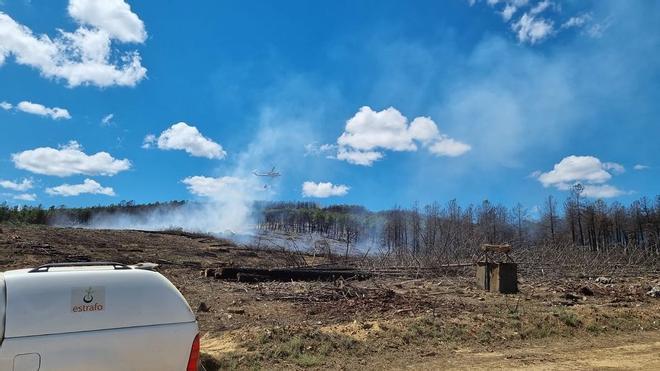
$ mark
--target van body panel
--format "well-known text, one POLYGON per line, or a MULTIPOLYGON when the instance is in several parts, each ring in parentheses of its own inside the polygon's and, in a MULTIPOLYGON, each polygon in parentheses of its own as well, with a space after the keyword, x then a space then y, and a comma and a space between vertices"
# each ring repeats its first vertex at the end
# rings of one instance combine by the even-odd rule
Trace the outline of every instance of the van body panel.
POLYGON ((15 355, 28 351, 40 355, 40 371, 108 371, 112 370, 139 371, 181 371, 186 369, 189 354, 192 343, 198 332, 197 323, 185 323, 82 332, 39 336, 32 336, 6 339, 0 348, 0 370, 12 370, 15 355))
POLYGON ((0 346, 4 337, 5 318, 6 304, 6 295, 4 275, 0 272, 0 346))
POLYGON ((36 353, 30 353, 28 354, 20 354, 14 357, 13 366, 13 371, 40 371, 40 355, 36 353))
POLYGON ((185 299, 167 279, 158 273, 151 271, 135 269, 124 270, 104 269, 88 269, 84 270, 68 270, 30 273, 24 270, 5 272, 4 277, 6 294, 4 339, 31 336, 66 333, 151 325, 195 322, 195 317, 185 299))
POLYGON ((196 319, 186 300, 171 282, 157 272, 126 267, 121 269, 100 265, 80 267, 60 267, 56 269, 18 270, 0 273, 0 315, 2 319, 0 327, 0 371, 20 370, 25 371, 103 371, 116 370, 137 371, 164 370, 181 371, 186 369, 193 342, 199 331, 196 319))

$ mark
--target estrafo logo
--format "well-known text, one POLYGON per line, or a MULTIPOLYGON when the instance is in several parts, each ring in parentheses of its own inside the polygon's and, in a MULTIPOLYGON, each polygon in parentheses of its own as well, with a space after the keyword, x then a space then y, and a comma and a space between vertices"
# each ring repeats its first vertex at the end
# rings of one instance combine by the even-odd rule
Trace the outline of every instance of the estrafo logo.
POLYGON ((77 288, 73 288, 71 300, 72 312, 78 313, 83 312, 94 312, 103 311, 105 307, 105 288, 101 286, 89 286, 91 287, 77 288))

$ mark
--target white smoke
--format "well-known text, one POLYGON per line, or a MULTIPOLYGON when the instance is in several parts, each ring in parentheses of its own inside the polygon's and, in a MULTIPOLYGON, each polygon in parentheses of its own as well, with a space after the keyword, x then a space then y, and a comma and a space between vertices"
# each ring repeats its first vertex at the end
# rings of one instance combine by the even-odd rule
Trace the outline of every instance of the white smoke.
POLYGON ((220 236, 233 237, 237 234, 245 235, 252 232, 255 223, 249 223, 252 218, 251 211, 251 205, 246 202, 238 202, 234 204, 213 201, 200 203, 194 202, 175 207, 169 206, 162 206, 145 212, 133 213, 100 213, 93 216, 89 223, 81 227, 97 229, 112 229, 157 230, 182 230, 192 232, 206 233, 220 236))
MULTIPOLYGON (((301 160, 304 156, 305 144, 315 141, 314 134, 311 130, 310 118, 303 115, 292 115, 286 108, 274 109, 267 107, 259 112, 257 133, 245 150, 233 156, 230 151, 228 161, 234 161, 229 171, 218 168, 214 176, 193 174, 181 180, 181 184, 198 199, 177 207, 165 206, 140 213, 100 213, 93 216, 89 223, 80 227, 100 229, 122 229, 155 230, 180 229, 185 231, 206 233, 228 237, 239 238, 254 234, 257 223, 260 216, 255 207, 256 202, 273 200, 278 196, 280 184, 296 173, 307 170, 301 160), (276 178, 254 176, 253 171, 269 171, 274 165, 283 176, 276 178)), ((60 225, 71 223, 56 223, 60 225)))
POLYGON ((200 199, 177 207, 164 206, 137 213, 124 212, 118 213, 100 213, 93 216, 89 223, 83 226, 96 229, 123 229, 156 230, 180 229, 185 231, 206 233, 231 237, 236 234, 243 235, 248 235, 254 232, 258 219, 253 210, 256 201, 268 201, 276 194, 275 190, 276 179, 263 179, 254 175, 240 164, 229 175, 214 177, 196 175, 187 177, 180 182, 195 196, 200 199))

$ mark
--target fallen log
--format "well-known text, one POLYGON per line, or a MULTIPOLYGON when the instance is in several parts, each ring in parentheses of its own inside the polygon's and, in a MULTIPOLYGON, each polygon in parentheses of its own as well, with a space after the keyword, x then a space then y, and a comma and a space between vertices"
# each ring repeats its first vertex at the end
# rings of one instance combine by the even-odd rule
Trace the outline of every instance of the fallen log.
POLYGON ((249 283, 253 283, 271 281, 271 280, 268 276, 248 273, 238 273, 236 276, 236 280, 239 282, 249 283))
POLYGON ((237 275, 240 273, 246 274, 261 275, 267 276, 269 271, 268 269, 254 268, 225 267, 216 270, 215 278, 220 279, 230 280, 237 279, 237 275))
POLYGON ((336 270, 320 269, 298 268, 274 268, 270 269, 258 268, 236 267, 224 267, 216 270, 214 278, 228 280, 237 280, 243 282, 282 281, 331 281, 339 279, 354 279, 363 280, 371 277, 370 273, 354 270, 336 270))

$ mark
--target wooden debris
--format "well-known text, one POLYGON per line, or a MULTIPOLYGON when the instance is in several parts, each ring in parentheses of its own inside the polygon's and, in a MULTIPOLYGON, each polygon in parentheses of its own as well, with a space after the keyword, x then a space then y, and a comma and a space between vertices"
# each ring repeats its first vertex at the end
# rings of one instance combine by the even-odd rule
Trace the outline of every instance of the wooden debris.
POLYGON ((246 273, 237 273, 236 276, 236 280, 239 282, 252 283, 263 282, 272 281, 272 280, 269 276, 265 275, 246 273))
POLYGON ((197 312, 209 312, 210 308, 205 302, 200 302, 199 306, 198 307, 197 312))
POLYGON ((594 294, 593 290, 588 287, 584 286, 577 291, 581 294, 585 296, 593 296, 594 294))
POLYGON ((361 280, 370 278, 372 274, 352 269, 346 269, 342 270, 332 269, 289 268, 274 268, 270 269, 260 268, 234 267, 224 267, 216 270, 214 277, 218 279, 231 280, 237 280, 241 282, 285 281, 333 281, 339 279, 354 279, 361 280))
POLYGON ((395 292, 387 288, 358 286, 357 283, 343 282, 341 280, 334 282, 286 282, 279 283, 273 282, 268 285, 260 286, 259 288, 260 294, 273 300, 301 302, 332 302, 337 301, 360 302, 371 302, 383 300, 388 302, 399 296, 395 292))
POLYGON ((656 287, 652 287, 646 294, 647 295, 654 298, 660 298, 660 286, 656 287))
POLYGON ((485 252, 494 252, 507 254, 511 252, 511 245, 507 244, 498 245, 492 244, 482 244, 481 246, 481 250, 485 252))
POLYGON ((215 277, 215 271, 217 271, 213 268, 208 268, 202 271, 202 276, 205 277, 209 278, 210 277, 215 277))

